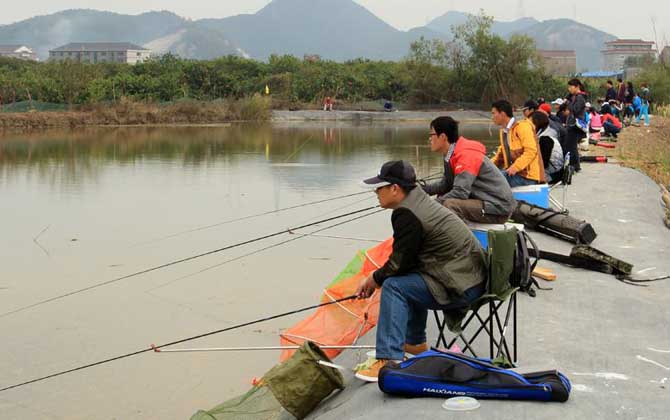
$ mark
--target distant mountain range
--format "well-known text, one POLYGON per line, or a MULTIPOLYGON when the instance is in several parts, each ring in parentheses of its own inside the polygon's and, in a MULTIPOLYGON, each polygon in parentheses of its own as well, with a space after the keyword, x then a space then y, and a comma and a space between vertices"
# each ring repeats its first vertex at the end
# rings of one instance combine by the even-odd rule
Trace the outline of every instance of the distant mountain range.
POLYGON ((35 17, 13 24, 0 26, 0 44, 24 44, 33 48, 41 59, 47 58, 49 50, 71 42, 130 42, 141 45, 154 45, 156 52, 161 53, 170 51, 185 57, 203 59, 230 54, 243 55, 245 54, 222 33, 187 20, 173 13, 165 11, 144 13, 139 15, 125 15, 101 11, 77 9, 64 11, 49 15, 35 17))
MULTIPOLYGON (((526 35, 535 40, 537 48, 553 50, 575 50, 577 55, 577 65, 578 71, 597 70, 601 68, 601 51, 604 47, 605 42, 613 40, 618 37, 569 19, 546 20, 541 22, 532 18, 522 18, 511 22, 493 22, 492 31, 504 38, 517 34, 526 35)), ((448 13, 431 21, 426 27, 451 37, 451 28, 466 22, 469 15, 461 12, 448 12, 448 13)))
MULTIPOLYGON (((410 43, 421 38, 448 40, 452 38, 451 27, 465 22, 470 15, 453 11, 435 19, 425 26, 403 31, 394 28, 352 0, 274 0, 255 14, 246 14, 217 19, 188 20, 168 11, 145 13, 133 16, 92 10, 69 10, 45 16, 39 16, 9 25, 0 26, 0 44, 25 44, 35 48, 40 58, 47 58, 49 50, 70 42, 118 41, 141 44, 159 53, 171 52, 187 58, 206 59, 230 54, 265 60, 272 54, 289 54, 301 57, 306 54, 317 54, 324 58, 340 61, 357 58, 398 60, 408 55, 410 43)), ((495 22, 492 31, 506 38, 513 34, 525 34, 536 40, 538 48, 577 50, 578 70, 600 69, 600 52, 605 42, 616 38, 612 35, 568 19, 551 20, 540 22, 530 17, 508 22, 495 22)))

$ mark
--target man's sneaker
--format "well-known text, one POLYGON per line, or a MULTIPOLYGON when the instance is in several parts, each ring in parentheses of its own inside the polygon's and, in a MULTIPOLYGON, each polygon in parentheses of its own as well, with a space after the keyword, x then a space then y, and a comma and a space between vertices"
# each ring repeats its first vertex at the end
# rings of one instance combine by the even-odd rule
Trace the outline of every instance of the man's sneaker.
POLYGON ((405 344, 404 347, 404 352, 414 356, 425 352, 429 350, 427 343, 417 344, 419 345, 405 344))
POLYGON ((378 382, 378 378, 380 370, 390 362, 387 360, 377 360, 366 368, 360 370, 356 372, 355 377, 367 382, 378 382))

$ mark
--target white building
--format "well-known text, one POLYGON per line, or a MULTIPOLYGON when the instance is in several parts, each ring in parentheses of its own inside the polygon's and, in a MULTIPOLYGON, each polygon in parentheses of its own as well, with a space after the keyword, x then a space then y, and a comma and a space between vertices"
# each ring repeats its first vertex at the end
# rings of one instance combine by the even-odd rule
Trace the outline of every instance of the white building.
POLYGON ((603 56, 604 69, 610 71, 619 71, 623 70, 627 59, 631 58, 650 57, 655 58, 657 53, 654 42, 637 39, 620 39, 605 43, 605 50, 601 51, 603 56))
POLYGON ((30 47, 23 45, 17 44, 15 45, 0 45, 0 57, 6 57, 37 61, 38 59, 37 55, 30 47))
POLYGON ((70 60, 89 63, 110 62, 134 64, 144 61, 149 58, 151 54, 151 50, 145 48, 131 43, 97 43, 71 43, 61 47, 49 51, 49 59, 57 61, 70 60))

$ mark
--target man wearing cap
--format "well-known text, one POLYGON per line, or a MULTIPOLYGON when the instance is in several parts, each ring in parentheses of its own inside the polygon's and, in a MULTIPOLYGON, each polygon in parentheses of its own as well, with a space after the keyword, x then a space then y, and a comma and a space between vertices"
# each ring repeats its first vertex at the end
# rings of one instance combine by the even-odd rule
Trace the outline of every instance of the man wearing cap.
POLYGON ((376 359, 372 365, 357 372, 355 376, 365 381, 376 382, 381 368, 390 362, 403 360, 405 353, 417 354, 427 350, 426 331, 427 310, 452 310, 466 308, 484 293, 487 272, 485 254, 476 238, 460 218, 427 195, 422 189, 416 187, 416 177, 413 167, 405 161, 392 161, 383 165, 378 176, 365 180, 363 184, 375 190, 381 207, 393 210, 391 221, 393 229, 393 250, 387 262, 362 282, 357 292, 360 299, 369 298, 376 290, 382 288, 376 338, 376 359))
POLYGON ((503 173, 511 187, 534 185, 546 182, 544 166, 533 124, 527 119, 518 121, 514 118, 512 105, 507 100, 501 100, 492 104, 492 116, 493 122, 501 127, 500 134, 500 145, 492 161, 503 173))
POLYGON ((440 180, 422 185, 423 190, 430 195, 438 195, 436 200, 465 220, 478 223, 501 224, 508 220, 516 205, 510 186, 497 168, 486 156, 486 148, 482 143, 467 139, 459 135, 458 122, 448 116, 442 116, 432 121, 430 125, 430 139, 431 151, 441 153, 444 157, 444 175, 440 180))
POLYGON ((523 114, 525 118, 530 120, 530 116, 535 112, 538 110, 539 105, 533 100, 528 100, 521 109, 523 114))

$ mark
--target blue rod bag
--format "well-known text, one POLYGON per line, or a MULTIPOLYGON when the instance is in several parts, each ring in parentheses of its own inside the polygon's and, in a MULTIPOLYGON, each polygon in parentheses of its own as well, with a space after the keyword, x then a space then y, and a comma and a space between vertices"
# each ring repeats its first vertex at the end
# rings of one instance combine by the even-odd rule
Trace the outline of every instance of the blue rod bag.
POLYGON ((571 389, 570 381, 562 374, 556 371, 549 371, 521 374, 492 365, 488 359, 473 358, 460 354, 433 349, 401 363, 388 363, 380 372, 378 384, 382 391, 389 394, 410 397, 442 397, 467 396, 482 399, 496 399, 564 402, 568 400, 571 389))

